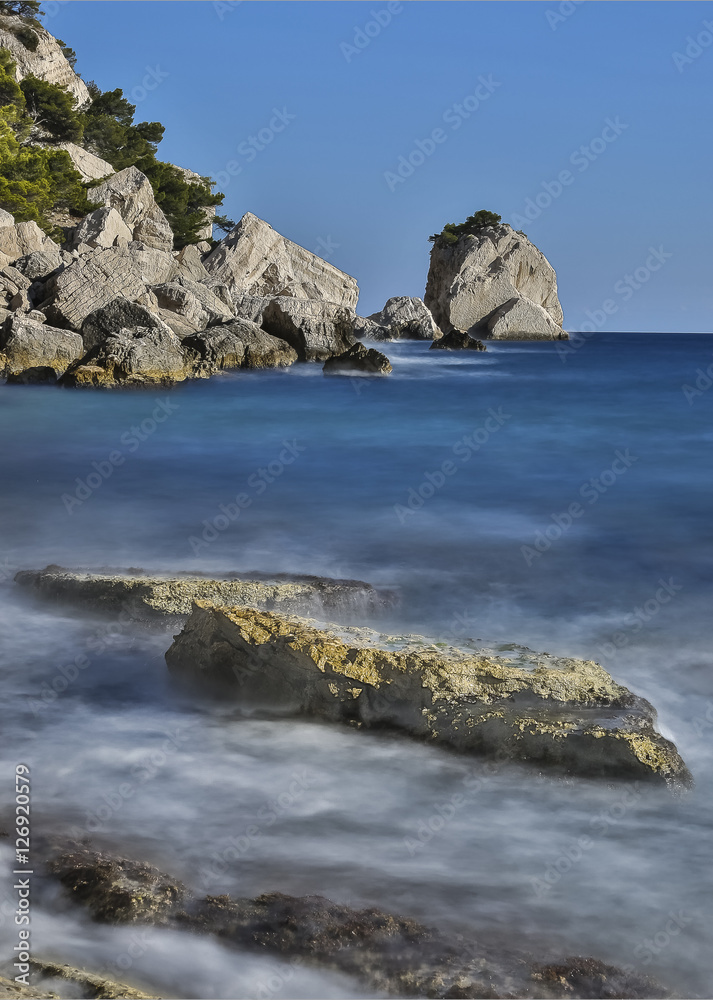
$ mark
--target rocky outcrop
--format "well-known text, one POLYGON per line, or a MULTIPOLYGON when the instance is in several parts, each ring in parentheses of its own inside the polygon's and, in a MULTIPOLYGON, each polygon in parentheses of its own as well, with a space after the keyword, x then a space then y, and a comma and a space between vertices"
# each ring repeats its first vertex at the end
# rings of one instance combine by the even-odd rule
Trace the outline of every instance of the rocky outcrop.
POLYGON ((191 362, 182 348, 181 342, 169 327, 158 317, 153 317, 152 325, 124 327, 113 333, 85 355, 79 362, 68 369, 62 380, 62 385, 78 387, 112 387, 118 385, 170 385, 183 380, 191 374, 191 362))
MULTIPOLYGON (((205 220, 205 224, 198 232, 198 236, 199 240, 212 240, 213 227, 213 223, 216 213, 216 206, 206 206, 202 210, 205 220)), ((210 183, 210 180, 189 169, 172 164, 175 170, 179 171, 187 183, 210 183)))
POLYGON ((268 301, 261 310, 261 324, 269 333, 286 341, 294 347, 300 359, 307 361, 322 361, 343 353, 355 343, 352 332, 354 314, 350 309, 330 302, 323 302, 312 299, 301 299, 279 296, 268 301))
POLYGON ((67 368, 84 354, 83 340, 78 334, 37 322, 26 317, 16 314, 5 320, 0 330, 0 372, 6 376, 17 376, 25 372, 26 378, 22 381, 51 381, 49 369, 57 376, 65 372, 67 368))
POLYGON ((438 349, 443 350, 470 350, 485 351, 486 347, 481 341, 472 337, 467 333, 462 331, 454 330, 431 344, 430 350, 438 349))
POLYGON ((227 285, 233 294, 240 293, 261 297, 284 296, 335 303, 352 309, 356 306, 358 291, 356 280, 314 254, 283 237, 265 222, 247 212, 237 225, 215 248, 203 263, 211 275, 227 285))
POLYGON ((366 726, 389 726, 425 740, 468 753, 488 754, 554 767, 571 774, 648 780, 675 785, 689 785, 691 778, 674 745, 654 731, 654 708, 619 684, 597 663, 523 651, 503 657, 490 650, 474 651, 431 645, 421 636, 384 636, 370 630, 318 625, 315 621, 239 607, 219 606, 199 599, 186 625, 165 656, 172 674, 200 685, 227 684, 240 701, 283 714, 287 712, 366 726))
POLYGON ((176 263, 171 255, 152 249, 140 247, 132 243, 128 248, 98 248, 82 255, 59 273, 50 278, 45 288, 46 300, 40 306, 56 325, 79 329, 89 314, 120 296, 133 301, 145 295, 147 285, 169 281, 176 272, 176 263))
POLYGON ((483 228, 476 233, 461 236, 455 244, 449 245, 436 241, 432 250, 425 301, 439 327, 446 333, 456 330, 466 331, 477 337, 507 339, 559 339, 567 336, 562 328, 563 316, 558 297, 555 271, 542 253, 522 233, 514 231, 508 224, 483 228))
POLYGON ((397 598, 393 591, 377 590, 367 582, 282 574, 271 577, 255 573, 248 577, 229 574, 222 579, 186 574, 176 576, 140 575, 117 572, 105 573, 66 570, 54 565, 39 571, 29 570, 17 572, 15 581, 43 598, 65 601, 112 612, 123 610, 136 617, 144 618, 148 615, 189 615, 194 600, 203 599, 220 603, 237 603, 267 610, 294 611, 317 613, 329 609, 352 613, 375 613, 393 605, 397 598))
POLYGON ((506 950, 483 944, 464 928, 442 931, 375 908, 359 909, 315 895, 297 897, 274 891, 255 897, 201 896, 153 866, 75 845, 50 859, 48 869, 74 902, 84 907, 95 920, 105 923, 151 925, 212 936, 225 946, 337 971, 357 979, 371 994, 416 997, 449 998, 468 997, 549 998, 641 998, 670 996, 668 992, 652 980, 589 958, 568 958, 554 964, 538 964, 532 956, 509 943, 506 950))
POLYGON ((414 297, 391 297, 380 312, 370 315, 367 319, 378 326, 388 330, 388 339, 394 340, 405 339, 437 340, 442 334, 429 310, 421 299, 414 297))
POLYGON ((66 88, 73 95, 76 107, 89 100, 89 93, 85 84, 72 68, 58 42, 48 31, 38 24, 28 25, 27 20, 21 17, 4 15, 0 19, 0 47, 9 50, 16 65, 15 77, 18 82, 26 77, 31 75, 47 82, 66 88), (37 37, 38 43, 34 51, 26 47, 14 32, 29 28, 37 37))
POLYGON ((367 349, 362 343, 357 343, 341 354, 328 359, 323 366, 323 373, 328 374, 348 374, 359 373, 373 375, 386 375, 392 373, 392 367, 387 357, 375 349, 367 349))
POLYGON ((256 324, 240 319, 235 319, 227 323, 212 327, 183 341, 184 348, 195 356, 195 373, 207 376, 224 369, 245 368, 251 369, 289 366, 297 360, 297 353, 286 341, 269 334, 256 324))
POLYGON ((114 173, 114 168, 110 163, 80 146, 71 142, 57 143, 56 148, 64 150, 68 153, 74 167, 81 176, 84 182, 91 182, 103 179, 114 173))
POLYGON ((195 333, 217 323, 223 323, 233 318, 232 308, 216 295, 214 291, 199 282, 185 276, 179 275, 171 282, 152 286, 152 290, 156 296, 159 307, 181 316, 195 333))
POLYGON ((90 247, 98 247, 127 246, 133 239, 132 231, 124 222, 117 210, 113 208, 102 208, 94 211, 85 216, 75 230, 73 239, 76 245, 85 244, 90 247))
POLYGON ((31 282, 45 280, 65 263, 65 255, 56 247, 41 250, 37 250, 17 259, 14 264, 15 269, 31 282))
MULTIPOLYGON (((156 1000, 156 995, 143 992, 125 984, 96 974, 61 963, 34 958, 29 961, 33 980, 37 981, 41 979, 61 983, 64 996, 68 990, 74 995, 93 998, 91 1000, 156 1000)), ((37 996, 52 996, 52 994, 38 992, 37 996)))
POLYGON ((165 329, 165 324, 150 310, 142 305, 119 296, 87 316, 81 326, 81 333, 86 352, 105 343, 109 337, 125 330, 132 331, 139 329, 165 329))
POLYGON ((170 252, 173 247, 173 235, 165 215, 156 202, 150 180, 133 165, 118 172, 97 186, 88 191, 87 198, 92 203, 116 210, 125 224, 132 232, 134 240, 141 242, 151 248, 170 252))

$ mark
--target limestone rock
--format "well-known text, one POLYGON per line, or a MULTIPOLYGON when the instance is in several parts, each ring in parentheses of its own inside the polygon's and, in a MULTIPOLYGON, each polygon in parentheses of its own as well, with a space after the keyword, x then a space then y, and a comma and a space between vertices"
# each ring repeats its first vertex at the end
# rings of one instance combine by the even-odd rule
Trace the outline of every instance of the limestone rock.
POLYGON ((356 306, 358 291, 356 280, 317 256, 283 237, 265 222, 247 212, 232 231, 224 237, 203 263, 211 275, 228 285, 231 292, 266 297, 281 295, 304 299, 321 300, 352 308, 356 306))
POLYGON ((139 249, 131 245, 127 248, 98 248, 77 259, 69 266, 49 279, 45 288, 47 299, 41 306, 53 323, 78 329, 89 314, 119 296, 134 300, 145 294, 146 286, 170 280, 177 266, 171 255, 149 249, 139 249))
POLYGON ((0 365, 4 365, 4 375, 18 375, 30 369, 49 368, 57 374, 62 373, 75 361, 84 354, 84 346, 81 338, 78 334, 36 322, 20 314, 16 314, 5 320, 0 331, 0 365))
POLYGON ((567 338, 562 328, 563 316, 558 297, 555 271, 542 253, 523 234, 504 224, 481 229, 478 233, 461 236, 454 245, 433 244, 425 300, 440 328, 446 333, 455 329, 486 337, 492 335, 489 325, 491 318, 498 326, 498 336, 513 339, 548 339, 567 338), (523 300, 523 308, 514 313, 509 320, 495 316, 496 311, 513 300, 523 300))
POLYGON ((245 294, 238 294, 233 297, 233 307, 237 317, 261 324, 263 313, 266 307, 272 300, 261 296, 253 296, 245 294))
POLYGON ((467 333, 462 331, 454 330, 431 344, 430 350, 438 349, 443 350, 468 350, 485 351, 486 347, 481 341, 472 337, 467 333))
POLYGON ((76 245, 84 244, 89 247, 102 247, 106 248, 122 244, 126 247, 133 238, 132 230, 126 225, 118 212, 113 208, 102 208, 94 211, 85 216, 75 230, 73 239, 76 245))
POLYGON ((9 50, 16 65, 15 77, 18 82, 28 76, 33 75, 46 82, 64 87, 72 93, 76 107, 89 100, 89 93, 83 81, 73 70, 57 40, 42 26, 31 26, 31 30, 38 36, 39 43, 35 51, 30 51, 13 32, 13 28, 28 27, 26 19, 16 16, 3 16, 0 26, 0 47, 9 50))
POLYGON ((6 255, 12 262, 35 251, 48 250, 59 252, 60 248, 51 238, 44 233, 34 221, 30 221, 0 228, 0 252, 6 255))
POLYGON ((428 309, 422 300, 416 297, 408 297, 400 296, 390 298, 380 312, 370 315, 368 319, 379 326, 389 329, 389 339, 419 339, 434 340, 439 338, 442 334, 428 309))
POLYGON ((219 370, 235 368, 248 368, 287 367, 298 359, 297 352, 286 341, 271 335, 256 324, 240 319, 233 320, 211 328, 184 340, 184 348, 194 355, 197 367, 196 374, 208 375, 219 370))
POLYGON ((328 374, 338 374, 359 372, 363 374, 386 375, 392 373, 392 367, 387 357, 375 349, 367 349, 362 343, 357 343, 340 355, 327 359, 323 367, 323 373, 328 374))
POLYGON ((28 1000, 57 1000, 59 994, 54 992, 27 986, 21 983, 16 982, 14 978, 10 979, 0 975, 0 997, 3 1000, 28 1000))
POLYGON ((563 332, 544 308, 525 298, 514 298, 509 300, 493 312, 487 320, 488 336, 493 339, 522 339, 523 332, 528 332, 527 339, 541 339, 545 340, 562 339, 563 332))
POLYGON ((206 284, 212 284, 214 280, 208 273, 204 266, 202 261, 203 255, 197 245, 193 244, 189 244, 180 250, 176 255, 176 262, 178 266, 178 273, 184 275, 192 280, 206 284))
POLYGON ((110 163, 80 146, 71 142, 57 143, 56 148, 64 150, 68 153, 74 167, 81 176, 84 182, 98 181, 115 173, 114 168, 110 163))
MULTIPOLYGON (((30 961, 33 978, 41 977, 51 980, 60 980, 69 985, 71 990, 84 997, 90 997, 94 1000, 156 1000, 155 995, 146 993, 111 979, 64 964, 32 957, 30 961)), ((37 992, 37 996, 47 997, 54 994, 37 992)))
POLYGON ((343 613, 373 614, 393 605, 397 598, 393 591, 379 590, 361 581, 281 574, 272 577, 261 574, 248 576, 232 573, 220 578, 183 574, 171 577, 147 574, 100 573, 66 570, 55 565, 42 570, 19 571, 14 582, 31 589, 40 597, 68 602, 114 614, 121 609, 138 618, 157 615, 189 615, 195 599, 204 599, 220 603, 238 604, 285 612, 319 613, 327 609, 338 610, 343 613))
POLYGON ((270 300, 262 311, 261 326, 273 335, 285 340, 295 348, 300 359, 309 361, 318 360, 323 361, 332 356, 344 353, 355 342, 352 334, 354 315, 351 309, 329 302, 278 296, 270 300))
POLYGON ((193 327, 194 331, 203 330, 210 326, 233 318, 233 312, 211 289, 187 277, 179 275, 172 282, 153 286, 152 290, 156 295, 159 308, 179 314, 193 327))
POLYGON ((156 313, 181 341, 186 339, 195 335, 197 331, 196 327, 179 314, 166 309, 158 308, 156 313))
POLYGON ((57 247, 43 250, 37 250, 15 260, 14 267, 31 282, 38 280, 44 280, 64 264, 64 260, 61 252, 57 247))
POLYGON ((133 234, 133 239, 142 242, 145 246, 168 252, 173 248, 173 235, 164 214, 156 202, 151 184, 147 177, 135 167, 131 166, 114 174, 97 186, 89 190, 87 196, 91 203, 115 209, 133 234))
POLYGON ((226 684, 241 702, 279 713, 291 713, 368 726, 389 726, 460 751, 524 760, 580 775, 636 778, 687 786, 692 780, 674 745, 654 731, 654 708, 619 684, 597 663, 522 651, 504 656, 488 649, 438 647, 420 636, 384 636, 367 629, 354 629, 240 607, 219 606, 198 599, 186 626, 165 655, 172 674, 200 685, 226 684))
POLYGON ((126 330, 134 330, 138 328, 164 330, 165 325, 158 316, 145 306, 119 296, 105 305, 89 314, 82 323, 81 332, 85 348, 88 351, 104 343, 108 337, 126 330))
POLYGON ((13 215, 0 207, 0 228, 15 225, 15 220, 13 215))
POLYGON ((382 326, 371 319, 355 315, 352 330, 354 336, 360 340, 366 340, 387 341, 391 340, 390 331, 388 327, 382 326))

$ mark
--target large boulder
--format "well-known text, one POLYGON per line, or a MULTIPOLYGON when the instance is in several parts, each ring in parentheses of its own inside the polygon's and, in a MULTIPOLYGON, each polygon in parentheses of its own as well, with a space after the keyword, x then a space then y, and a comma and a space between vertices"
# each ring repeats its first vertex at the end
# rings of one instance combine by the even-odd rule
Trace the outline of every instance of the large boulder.
POLYGON ((352 308, 356 306, 359 291, 356 280, 314 254, 283 237, 265 222, 250 213, 246 213, 237 225, 215 248, 204 262, 207 271, 216 278, 228 285, 232 292, 264 297, 289 296, 301 299, 321 300, 352 308))
POLYGON ((51 238, 44 233, 34 221, 30 221, 0 227, 0 253, 5 254, 12 262, 35 251, 48 250, 59 252, 60 248, 51 238))
POLYGON ((353 330, 354 314, 350 308, 332 303, 308 299, 297 299, 284 296, 278 296, 268 301, 261 312, 261 326, 274 336, 284 339, 294 347, 300 359, 309 361, 318 360, 323 361, 332 356, 341 354, 354 344, 353 330))
POLYGON ((147 177, 135 167, 131 166, 114 174, 97 186, 89 190, 87 196, 90 202, 99 206, 116 209, 126 225, 132 232, 134 239, 158 250, 171 251, 173 246, 173 235, 164 214, 156 202, 151 184, 147 177))
POLYGON ((143 305, 120 296, 118 296, 105 305, 95 310, 86 317, 81 327, 81 333, 86 351, 90 351, 105 342, 109 337, 127 330, 146 329, 164 330, 166 325, 156 314, 143 305))
POLYGON ((156 296, 159 308, 178 314, 196 331, 203 330, 210 326, 232 319, 234 315, 232 309, 208 287, 179 274, 171 282, 152 286, 152 290, 156 296))
POLYGON ((16 260, 14 266, 18 272, 22 273, 30 282, 43 281, 63 265, 64 259, 58 247, 34 251, 16 260))
POLYGON ((78 329, 89 314, 120 296, 133 301, 146 295, 146 286, 170 280, 177 267, 171 255, 158 251, 132 245, 126 248, 98 248, 80 257, 72 264, 50 278, 45 287, 46 300, 40 306, 55 325, 78 329))
POLYGON ((74 232, 73 238, 75 245, 84 244, 90 247, 109 247, 122 245, 127 246, 133 239, 133 232, 125 223, 115 208, 105 208, 95 210, 84 217, 74 232))
POLYGON ((89 100, 89 93, 83 80, 75 73, 67 59, 59 42, 44 28, 35 21, 30 27, 25 18, 17 16, 3 16, 0 26, 0 47, 9 50, 16 65, 15 78, 18 82, 31 75, 52 84, 65 88, 72 93, 76 106, 82 105, 89 100), (28 48, 15 32, 21 29, 25 31, 29 28, 37 37, 37 46, 33 49, 28 48))
POLYGON ((57 143, 57 148, 66 151, 72 161, 74 167, 81 176, 84 182, 90 182, 100 180, 114 173, 114 167, 107 161, 72 142, 57 143))
POLYGON ((372 348, 368 349, 361 343, 357 343, 340 355, 327 359, 323 367, 324 374, 351 374, 358 373, 372 375, 386 375, 392 373, 392 367, 387 356, 372 348))
POLYGON ((425 300, 440 328, 446 333, 454 329, 468 332, 479 337, 495 337, 503 339, 559 339, 567 336, 562 328, 563 316, 557 292, 556 274, 548 260, 524 235, 504 224, 484 228, 475 233, 461 236, 455 244, 449 245, 436 241, 432 250, 425 300), (508 306, 504 313, 498 311, 508 306))
POLYGON ((8 212, 4 209, 0 208, 0 227, 14 226, 15 222, 14 216, 8 212))
POLYGON ((489 650, 459 649, 429 642, 421 636, 388 636, 366 629, 355 629, 241 607, 218 606, 198 599, 186 626, 165 655, 172 674, 206 687, 225 685, 241 703, 280 714, 292 713, 365 727, 390 727, 461 752, 493 755, 554 767, 571 774, 648 780, 686 786, 692 779, 675 746, 654 730, 654 708, 619 684, 597 663, 521 650, 506 657, 489 650))
MULTIPOLYGON (((6 376, 17 376, 32 370, 41 369, 51 369, 58 375, 64 372, 74 362, 84 354, 84 345, 81 337, 76 333, 50 326, 30 319, 20 313, 7 318, 0 329, 0 371, 6 376)), ((45 380, 47 376, 46 372, 41 380, 45 380)))
POLYGON ((183 347, 194 355, 197 374, 206 376, 220 370, 235 368, 287 367, 298 359, 297 352, 285 340, 272 336, 256 324, 246 320, 235 319, 230 322, 212 327, 183 341, 183 347))
POLYGON ((125 327, 112 334, 74 365, 69 368, 62 379, 64 385, 79 387, 86 386, 108 387, 134 385, 170 385, 191 376, 191 365, 178 338, 158 317, 154 317, 151 326, 139 326, 125 327))
POLYGON ((367 319, 378 326, 389 330, 388 339, 396 340, 401 339, 417 339, 434 340, 440 338, 442 334, 430 312, 422 300, 416 297, 397 296, 389 299, 381 311, 370 315, 367 319))

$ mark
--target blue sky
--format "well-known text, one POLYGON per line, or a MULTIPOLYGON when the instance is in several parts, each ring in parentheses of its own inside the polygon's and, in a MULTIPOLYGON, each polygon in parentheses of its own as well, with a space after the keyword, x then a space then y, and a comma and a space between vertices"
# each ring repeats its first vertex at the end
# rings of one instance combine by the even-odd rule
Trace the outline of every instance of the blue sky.
POLYGON ((424 295, 431 233, 483 207, 497 212, 528 234, 556 267, 567 328, 578 329, 587 323, 605 331, 713 331, 713 118, 713 2, 393 2, 122 2, 46 2, 46 27, 77 50, 79 72, 105 90, 120 86, 137 105, 137 120, 162 121, 167 128, 159 156, 220 179, 226 198, 223 211, 236 220, 249 209, 287 236, 357 277, 361 288, 360 313, 376 311, 390 295, 424 295))

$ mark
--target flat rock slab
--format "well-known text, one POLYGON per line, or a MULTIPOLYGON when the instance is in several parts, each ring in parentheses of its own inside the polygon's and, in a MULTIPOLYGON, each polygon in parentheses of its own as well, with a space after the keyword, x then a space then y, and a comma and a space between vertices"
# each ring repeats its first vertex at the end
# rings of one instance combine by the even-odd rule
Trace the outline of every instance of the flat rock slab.
POLYGON ((505 656, 493 650, 448 647, 419 636, 387 636, 371 630, 321 624, 314 620, 238 606, 221 606, 199 598, 184 628, 165 655, 170 671, 181 679, 230 686, 240 701, 283 714, 297 714, 368 727, 390 727, 459 751, 522 760, 553 767, 574 775, 651 780, 677 786, 688 786, 692 779, 675 746, 654 730, 654 707, 619 684, 596 662, 521 651, 505 656))
POLYGON ((39 571, 30 570, 17 572, 14 580, 44 597, 64 600, 112 612, 124 610, 134 617, 144 617, 156 615, 189 615, 194 601, 199 599, 220 603, 248 605, 263 609, 315 611, 327 609, 364 613, 372 613, 396 603, 394 591, 378 590, 365 582, 314 577, 290 577, 286 575, 260 578, 259 574, 249 578, 232 574, 221 579, 187 575, 164 576, 115 571, 100 573, 68 570, 60 567, 48 567, 39 571))

